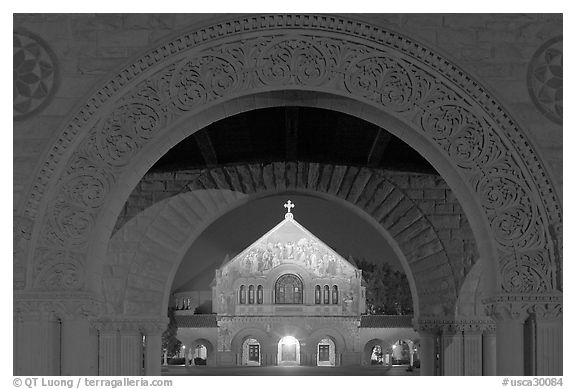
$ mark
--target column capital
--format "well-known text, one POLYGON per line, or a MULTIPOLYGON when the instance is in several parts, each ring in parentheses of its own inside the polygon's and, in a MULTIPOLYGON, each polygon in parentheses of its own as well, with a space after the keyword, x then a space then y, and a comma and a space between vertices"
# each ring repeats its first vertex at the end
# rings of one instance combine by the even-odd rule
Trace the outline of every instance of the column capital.
POLYGON ((419 332, 440 333, 448 334, 467 333, 493 332, 495 329, 495 322, 489 318, 472 318, 468 319, 464 318, 457 319, 449 318, 431 318, 429 319, 419 319, 416 323, 415 330, 419 332))
POLYGON ((104 317, 95 322, 94 325, 99 331, 119 331, 124 333, 128 333, 132 332, 137 333, 142 333, 146 335, 161 335, 167 327, 169 320, 167 317, 135 317, 131 318, 111 317, 104 317))
POLYGON ((547 319, 552 318, 557 318, 562 316, 562 294, 556 294, 536 295, 514 294, 506 294, 502 295, 497 295, 484 300, 486 314, 497 321, 506 320, 524 321, 530 316, 547 319))
POLYGON ((158 335, 162 335, 167 328, 169 322, 169 318, 165 317, 164 318, 152 319, 145 321, 141 324, 141 328, 143 333, 148 336, 158 335))

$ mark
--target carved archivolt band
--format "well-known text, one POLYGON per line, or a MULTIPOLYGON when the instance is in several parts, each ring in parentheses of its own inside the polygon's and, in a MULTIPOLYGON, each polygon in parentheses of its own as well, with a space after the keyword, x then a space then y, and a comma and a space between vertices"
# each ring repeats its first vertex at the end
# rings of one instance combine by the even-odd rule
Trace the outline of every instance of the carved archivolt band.
MULTIPOLYGON (((420 45, 397 34, 368 25, 336 17, 308 15, 275 15, 242 18, 185 34, 148 53, 121 72, 93 96, 66 127, 45 164, 30 195, 26 211, 28 217, 36 218, 42 196, 49 196, 45 212, 36 222, 40 235, 35 247, 33 276, 35 284, 55 289, 85 287, 82 279, 71 280, 49 274, 43 262, 50 259, 42 254, 46 249, 67 251, 64 257, 75 258, 74 267, 81 267, 96 222, 102 213, 110 191, 123 171, 147 144, 156 141, 162 130, 186 114, 234 97, 265 91, 294 88, 344 95, 376 107, 404 122, 436 144, 478 195, 499 253, 500 289, 510 293, 542 293, 559 289, 559 256, 549 232, 549 224, 560 224, 561 212, 557 198, 537 156, 522 133, 501 107, 478 84, 453 65, 420 45), (67 160, 62 161, 63 171, 59 161, 79 138, 84 139, 67 160), (57 182, 56 187, 45 194, 49 182, 57 182)), ((60 266, 57 271, 80 276, 81 270, 67 270, 60 266)))

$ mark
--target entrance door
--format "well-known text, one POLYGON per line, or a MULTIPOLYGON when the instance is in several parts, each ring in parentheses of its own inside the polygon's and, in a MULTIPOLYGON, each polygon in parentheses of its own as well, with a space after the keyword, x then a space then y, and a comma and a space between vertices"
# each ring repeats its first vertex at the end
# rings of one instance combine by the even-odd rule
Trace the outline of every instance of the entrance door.
POLYGON ((332 339, 327 337, 323 339, 318 343, 317 350, 317 366, 336 366, 336 357, 335 353, 336 349, 335 344, 332 339))
POLYGON ((294 344, 282 344, 282 361, 287 362, 295 362, 296 360, 296 345, 294 344))
POLYGON ((261 362, 260 349, 260 344, 257 339, 253 338, 248 338, 243 342, 242 349, 242 365, 255 366, 260 366, 261 362))
POLYGON ((259 362, 260 360, 260 347, 261 346, 252 344, 250 345, 249 346, 249 351, 248 360, 252 362, 259 362))
POLYGON ((323 344, 319 345, 318 353, 318 360, 321 362, 325 362, 330 360, 330 346, 328 345, 321 345, 323 344))
POLYGON ((300 344, 298 340, 292 336, 285 336, 279 341, 278 346, 277 361, 279 366, 296 366, 300 365, 300 344))

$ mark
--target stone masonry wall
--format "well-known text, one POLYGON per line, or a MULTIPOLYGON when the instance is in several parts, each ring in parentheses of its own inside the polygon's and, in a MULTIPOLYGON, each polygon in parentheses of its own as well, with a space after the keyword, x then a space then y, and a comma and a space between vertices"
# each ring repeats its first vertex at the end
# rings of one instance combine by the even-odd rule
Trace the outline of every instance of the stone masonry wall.
MULTIPOLYGON (((14 164, 13 181, 14 208, 18 209, 48 149, 64 122, 89 93, 108 79, 116 71, 150 48, 178 32, 233 17, 229 15, 183 14, 131 14, 127 15, 107 14, 15 14, 14 29, 24 29, 41 38, 55 54, 59 79, 55 93, 44 109, 32 116, 14 123, 13 160, 14 164)), ((505 14, 494 15, 398 14, 355 14, 355 18, 397 31, 422 42, 451 60, 486 86, 527 132, 543 159, 557 185, 558 195, 562 196, 562 126, 544 117, 531 100, 526 81, 529 62, 536 51, 547 41, 562 34, 562 14, 531 14, 527 15, 505 14)))

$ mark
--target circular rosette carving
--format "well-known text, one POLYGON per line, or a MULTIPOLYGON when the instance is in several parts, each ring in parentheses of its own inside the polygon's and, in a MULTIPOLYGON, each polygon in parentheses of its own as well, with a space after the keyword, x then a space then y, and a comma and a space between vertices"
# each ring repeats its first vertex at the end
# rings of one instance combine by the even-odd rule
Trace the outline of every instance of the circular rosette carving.
POLYGON ((154 107, 152 104, 140 102, 127 103, 119 107, 105 120, 99 129, 96 139, 96 146, 102 159, 108 164, 117 167, 127 165, 131 159, 140 149, 146 141, 153 137, 158 130, 163 127, 163 117, 160 111, 159 107, 154 107))
POLYGON ((59 84, 57 58, 48 45, 39 37, 34 34, 22 30, 13 32, 13 117, 15 121, 30 117, 45 108, 51 101, 59 84))
POLYGON ((257 59, 257 73, 260 81, 267 85, 275 86, 282 85, 294 85, 317 86, 322 85, 328 76, 328 61, 327 56, 322 49, 309 40, 293 38, 279 41, 274 41, 267 47, 263 50, 257 59))
POLYGON ((400 60, 384 55, 371 55, 367 56, 363 56, 359 58, 349 66, 349 71, 346 73, 345 84, 348 90, 353 94, 359 95, 373 101, 375 101, 395 111, 399 112, 408 110, 412 107, 414 98, 414 82, 412 73, 408 70, 400 60))
POLYGON ((515 258, 507 258, 500 262, 504 264, 502 268, 502 287, 506 292, 515 293, 540 293, 552 290, 552 287, 548 281, 552 275, 547 275, 540 265, 544 259, 537 255, 531 255, 526 253, 524 254, 517 254, 515 258))
POLYGON ((170 97, 172 104, 180 110, 184 111, 188 111, 209 101, 229 95, 239 88, 239 78, 241 66, 231 57, 223 55, 205 55, 192 61, 187 61, 180 65, 175 71, 170 84, 170 97))

